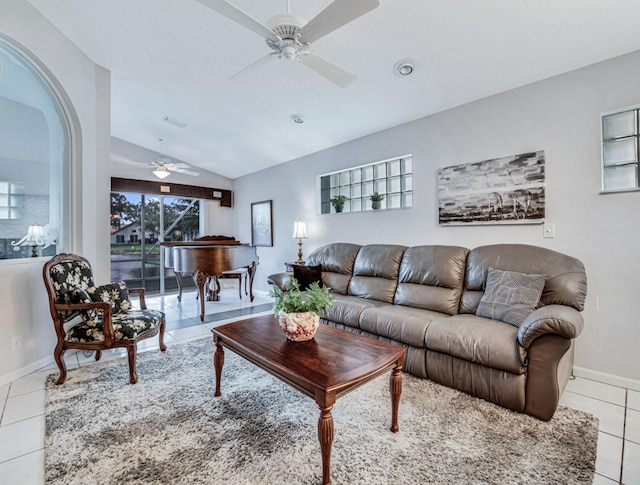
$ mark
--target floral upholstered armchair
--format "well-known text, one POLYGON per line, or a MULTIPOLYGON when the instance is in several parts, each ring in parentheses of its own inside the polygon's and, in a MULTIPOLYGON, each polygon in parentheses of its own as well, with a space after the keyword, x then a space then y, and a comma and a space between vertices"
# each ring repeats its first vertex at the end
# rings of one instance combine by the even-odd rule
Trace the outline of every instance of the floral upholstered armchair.
POLYGON ((45 263, 43 270, 44 283, 48 293, 50 309, 57 337, 57 344, 54 351, 54 358, 61 372, 56 384, 62 384, 66 378, 66 368, 63 356, 67 349, 95 350, 96 360, 100 359, 102 350, 120 347, 126 347, 128 355, 130 382, 134 385, 137 381, 136 365, 137 341, 159 334, 159 346, 161 351, 166 351, 166 346, 163 341, 165 326, 165 317, 162 312, 147 309, 142 288, 129 289, 123 281, 95 287, 91 267, 86 258, 76 255, 63 253, 55 256, 45 263), (138 293, 140 302, 139 309, 133 309, 128 293, 138 293))

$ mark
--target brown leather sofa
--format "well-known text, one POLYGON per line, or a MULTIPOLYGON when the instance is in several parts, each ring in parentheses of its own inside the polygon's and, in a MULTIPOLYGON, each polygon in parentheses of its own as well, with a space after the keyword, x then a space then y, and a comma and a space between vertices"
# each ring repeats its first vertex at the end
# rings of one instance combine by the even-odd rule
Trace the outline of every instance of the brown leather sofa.
MULTIPOLYGON (((575 258, 544 248, 529 245, 503 244, 479 247, 472 250, 455 246, 436 246, 360 245, 345 243, 334 243, 319 248, 309 255, 306 266, 321 266, 322 282, 332 289, 334 304, 324 317, 322 322, 353 332, 407 347, 405 371, 466 392, 513 410, 526 413, 546 421, 554 415, 560 397, 572 372, 574 340, 584 328, 582 315, 586 294, 586 274, 583 264, 575 258), (486 287, 489 268, 543 276, 544 287, 538 304, 519 326, 475 315, 486 287)), ((283 288, 292 277, 292 272, 269 276, 269 282, 283 288)))

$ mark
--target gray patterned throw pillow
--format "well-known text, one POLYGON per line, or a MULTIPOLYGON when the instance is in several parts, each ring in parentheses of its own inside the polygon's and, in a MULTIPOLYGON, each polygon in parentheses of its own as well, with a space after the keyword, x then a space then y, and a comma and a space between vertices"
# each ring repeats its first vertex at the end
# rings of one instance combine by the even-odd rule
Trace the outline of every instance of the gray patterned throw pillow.
POLYGON ((526 317, 535 310, 539 302, 545 284, 546 276, 538 274, 529 274, 512 271, 505 271, 489 268, 485 290, 477 309, 476 315, 496 320, 500 320, 513 325, 519 327, 526 317))

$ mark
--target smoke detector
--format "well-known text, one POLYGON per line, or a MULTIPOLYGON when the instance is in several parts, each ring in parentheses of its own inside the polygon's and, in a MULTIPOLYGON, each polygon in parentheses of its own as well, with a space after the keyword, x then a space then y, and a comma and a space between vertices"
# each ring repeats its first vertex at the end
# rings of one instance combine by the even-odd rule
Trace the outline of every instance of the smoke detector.
POLYGON ((409 59, 402 59, 394 64, 393 69, 394 73, 398 76, 404 77, 409 76, 414 72, 414 61, 409 59))

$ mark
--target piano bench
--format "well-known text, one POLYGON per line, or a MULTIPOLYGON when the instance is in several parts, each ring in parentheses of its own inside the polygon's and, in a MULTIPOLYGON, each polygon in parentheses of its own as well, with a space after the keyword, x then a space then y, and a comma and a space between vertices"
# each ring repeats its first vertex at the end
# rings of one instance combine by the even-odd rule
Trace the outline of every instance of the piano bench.
POLYGON ((222 279, 236 279, 239 281, 238 286, 239 296, 242 300, 242 282, 244 278, 244 283, 245 295, 248 295, 247 287, 248 273, 247 269, 242 268, 238 269, 229 271, 223 273, 217 278, 222 279))

